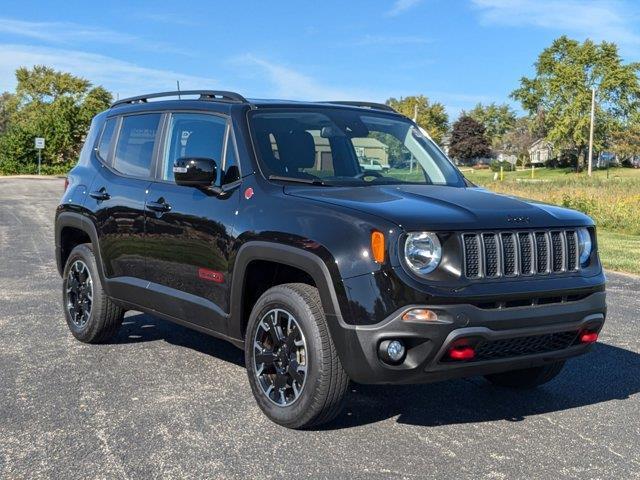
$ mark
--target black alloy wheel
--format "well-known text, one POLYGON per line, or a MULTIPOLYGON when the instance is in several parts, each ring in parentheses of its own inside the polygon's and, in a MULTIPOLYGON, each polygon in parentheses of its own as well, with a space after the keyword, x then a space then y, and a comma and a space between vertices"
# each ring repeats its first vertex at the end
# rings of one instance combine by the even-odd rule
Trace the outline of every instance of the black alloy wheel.
POLYGON ((298 323, 292 314, 283 309, 275 308, 265 313, 257 326, 253 342, 255 374, 262 391, 270 401, 281 407, 292 405, 298 400, 304 388, 307 371, 307 350, 306 341, 298 323))
POLYGON ((86 324, 90 317, 93 300, 93 283, 89 269, 83 261, 78 259, 72 265, 68 272, 66 286, 66 307, 68 311, 70 319, 78 328, 83 328, 86 324))

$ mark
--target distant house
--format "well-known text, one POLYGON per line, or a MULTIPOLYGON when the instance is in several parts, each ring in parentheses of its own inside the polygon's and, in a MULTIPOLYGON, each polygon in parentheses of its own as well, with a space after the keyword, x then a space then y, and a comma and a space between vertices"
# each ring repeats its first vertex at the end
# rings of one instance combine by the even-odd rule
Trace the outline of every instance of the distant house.
POLYGON ((595 160, 595 168, 607 168, 611 166, 619 166, 619 161, 614 152, 604 152, 600 152, 595 160))
POLYGON ((542 138, 537 140, 530 146, 528 150, 531 164, 544 164, 549 160, 555 158, 554 156, 553 145, 549 142, 542 138))

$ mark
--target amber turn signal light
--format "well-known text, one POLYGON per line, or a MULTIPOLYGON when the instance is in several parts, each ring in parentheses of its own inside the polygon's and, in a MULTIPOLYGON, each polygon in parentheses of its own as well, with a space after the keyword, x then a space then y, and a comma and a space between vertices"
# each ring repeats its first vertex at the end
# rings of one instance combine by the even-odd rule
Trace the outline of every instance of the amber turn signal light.
POLYGON ((383 233, 379 231, 373 231, 371 234, 371 250, 373 255, 373 259, 378 263, 383 263, 385 258, 385 238, 383 233))
POLYGON ((438 320, 438 316, 434 311, 427 309, 412 309, 402 314, 402 320, 406 321, 427 322, 434 322, 438 320))

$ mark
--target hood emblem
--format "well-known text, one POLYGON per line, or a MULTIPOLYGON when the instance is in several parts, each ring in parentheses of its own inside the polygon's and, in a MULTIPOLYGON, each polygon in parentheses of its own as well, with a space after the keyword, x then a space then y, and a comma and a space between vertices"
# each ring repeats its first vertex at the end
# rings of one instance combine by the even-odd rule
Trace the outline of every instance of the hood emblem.
POLYGON ((516 223, 520 224, 529 223, 530 221, 530 217, 526 216, 514 216, 508 215, 506 220, 510 223, 516 223))

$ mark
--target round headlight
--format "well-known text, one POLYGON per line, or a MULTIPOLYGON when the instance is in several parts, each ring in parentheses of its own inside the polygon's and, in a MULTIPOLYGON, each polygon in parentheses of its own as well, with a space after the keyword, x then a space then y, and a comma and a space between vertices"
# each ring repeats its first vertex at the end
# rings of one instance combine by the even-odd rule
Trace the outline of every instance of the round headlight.
POLYGON ((592 245, 591 236, 587 228, 581 228, 577 230, 578 240, 579 256, 580 264, 585 266, 590 257, 592 249, 592 245))
POLYGON ((404 250, 406 263, 412 271, 418 275, 423 276, 432 272, 439 265, 442 255, 442 250, 440 242, 436 234, 431 232, 419 232, 408 234, 405 244, 404 250))

